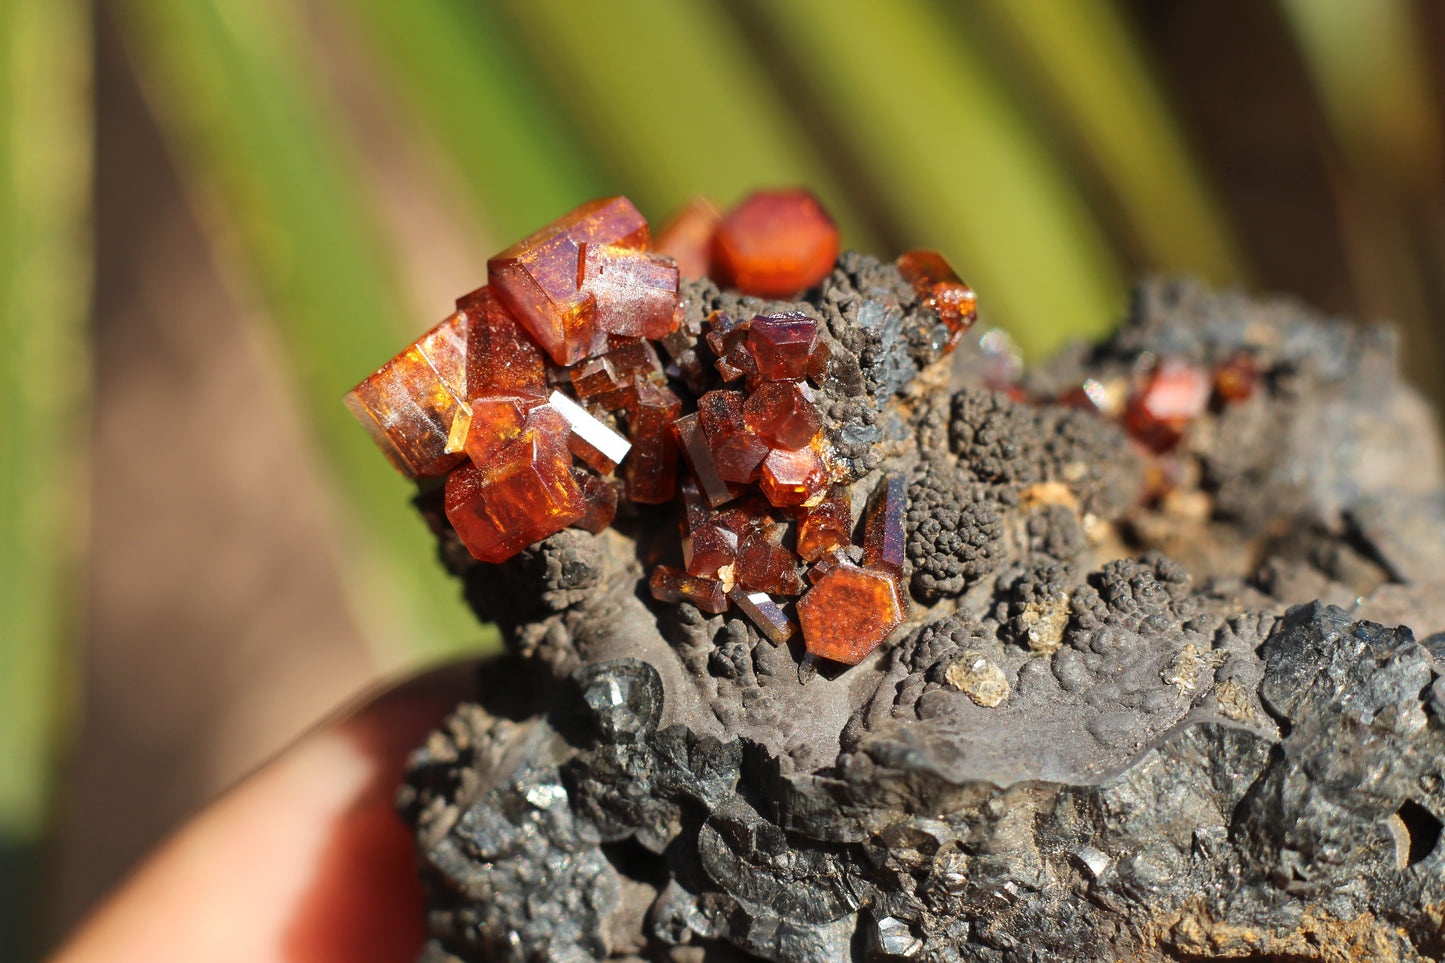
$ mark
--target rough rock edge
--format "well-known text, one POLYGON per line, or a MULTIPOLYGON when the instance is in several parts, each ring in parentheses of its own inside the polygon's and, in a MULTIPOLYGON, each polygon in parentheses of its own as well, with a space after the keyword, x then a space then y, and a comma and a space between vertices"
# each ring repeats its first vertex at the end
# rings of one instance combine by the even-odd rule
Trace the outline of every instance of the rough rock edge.
MULTIPOLYGON (((1401 613, 1426 635, 1441 628, 1441 481, 1418 401, 1395 380, 1389 338, 1279 304, 1259 305, 1171 281, 1144 286, 1120 335, 1029 377, 1033 387, 1126 375, 1146 352, 1213 364, 1247 350, 1266 374, 1258 396, 1209 420, 1186 441, 1215 514, 1188 534, 1230 551, 1193 551, 1187 566, 1155 554, 1103 563, 1114 521, 1133 550, 1148 547, 1150 509, 1129 511, 1127 459, 1106 463, 1114 477, 1065 476, 1065 465, 1106 454, 1110 425, 969 390, 941 409, 912 380, 930 362, 928 328, 890 267, 851 255, 803 308, 824 319, 835 355, 829 430, 877 433, 847 455, 865 495, 880 466, 970 486, 1003 511, 983 540, 965 539, 975 566, 959 585, 921 586, 913 619, 883 651, 854 670, 799 685, 796 652, 766 643, 744 620, 652 605, 638 594, 637 547, 627 533, 562 533, 500 568, 474 566, 442 540, 474 603, 505 625, 517 655, 490 670, 483 695, 417 752, 402 806, 417 828, 431 907, 429 959, 500 959, 1198 959, 1274 954, 1303 959, 1440 959, 1442 915, 1442 685, 1430 642, 1358 618, 1401 613), (1009 681, 1010 699, 988 710, 950 684, 948 666, 964 651, 987 657, 1009 681), (1227 569, 1246 538, 1265 575, 1227 569), (1042 497, 1035 487, 1061 482, 1074 498, 1042 497)), ((910 521, 915 569, 941 552, 922 514, 910 521)), ((706 304, 730 303, 704 284, 692 293, 706 304)), ((631 535, 657 527, 657 517, 638 516, 631 535)))

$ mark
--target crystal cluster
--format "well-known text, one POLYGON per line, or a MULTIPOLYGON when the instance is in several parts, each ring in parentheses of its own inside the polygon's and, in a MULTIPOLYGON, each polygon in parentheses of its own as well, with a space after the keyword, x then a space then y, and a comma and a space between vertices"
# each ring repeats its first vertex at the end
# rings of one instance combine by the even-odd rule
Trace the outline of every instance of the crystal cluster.
MULTIPOLYGON (((678 506, 681 557, 656 559, 648 578, 652 597, 718 615, 735 606, 776 644, 791 638, 799 626, 809 654, 851 665, 859 662, 901 624, 908 608, 904 572, 906 486, 901 474, 883 477, 857 526, 847 472, 830 444, 816 396, 829 378, 830 347, 816 319, 800 312, 734 317, 715 310, 696 331, 680 324, 679 271, 706 271, 747 295, 789 297, 818 284, 832 269, 838 253, 838 230, 813 196, 800 190, 755 193, 724 217, 703 201, 689 206, 663 231, 654 250, 647 222, 625 197, 604 198, 585 204, 488 260, 488 285, 457 300, 457 311, 353 390, 346 402, 397 468, 413 479, 444 479, 445 517, 474 558, 496 564, 568 526, 601 533, 622 510, 648 524, 664 524, 634 506, 678 506)), ((935 251, 913 251, 900 258, 897 267, 949 331, 951 347, 975 319, 974 295, 935 251)))

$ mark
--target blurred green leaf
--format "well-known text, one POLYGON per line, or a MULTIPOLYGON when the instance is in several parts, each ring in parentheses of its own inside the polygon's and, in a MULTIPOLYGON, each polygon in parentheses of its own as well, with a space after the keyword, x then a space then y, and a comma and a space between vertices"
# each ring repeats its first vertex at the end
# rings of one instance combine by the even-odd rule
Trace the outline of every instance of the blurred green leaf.
POLYGON ((974 38, 952 31, 931 5, 915 0, 876 4, 861 0, 762 0, 750 5, 780 39, 835 131, 865 167, 868 183, 859 186, 883 199, 910 246, 940 248, 979 294, 981 311, 991 322, 1007 326, 1026 350, 1043 351, 1068 338, 1108 331, 1123 307, 1123 283, 1107 238, 1077 194, 1061 164, 1049 154, 1029 122, 974 51, 974 38))
POLYGON ((559 98, 575 112, 575 119, 597 156, 615 176, 615 189, 628 194, 655 223, 696 194, 704 194, 727 206, 756 187, 803 185, 817 193, 841 227, 846 243, 870 250, 877 246, 851 198, 767 80, 767 70, 754 58, 734 24, 714 5, 703 0, 670 0, 664 3, 578 3, 567 0, 506 0, 506 7, 559 98))
POLYGON ((348 138, 334 123, 289 7, 278 0, 121 0, 115 9, 133 62, 222 247, 247 266, 277 323, 307 418, 348 511, 346 530, 357 544, 342 546, 353 613, 382 661, 449 652, 477 640, 481 631, 462 605, 456 585, 442 573, 429 532, 407 505, 411 487, 392 471, 341 403, 345 392, 398 351, 418 325, 408 317, 359 179, 347 162, 348 138))
POLYGON ((59 753, 72 702, 76 666, 74 636, 80 624, 81 568, 90 481, 87 471, 87 406, 91 385, 87 317, 90 283, 89 232, 91 131, 89 10, 79 0, 12 0, 0 4, 0 761, 0 958, 28 956, 36 891, 32 863, 47 825, 59 753))
POLYGON ((494 5, 442 0, 405 4, 387 0, 342 0, 337 6, 348 10, 389 70, 388 78, 407 94, 407 102, 448 155, 472 192, 474 204, 490 226, 507 241, 525 236, 544 223, 589 198, 606 194, 607 188, 583 143, 549 94, 535 65, 527 60, 509 24, 494 5))
POLYGON ((951 8, 965 25, 973 13, 983 14, 1006 42, 1009 63, 1019 67, 1047 102, 1048 113, 1079 147, 1106 185, 1137 242, 1147 268, 1191 271, 1217 284, 1238 279, 1243 271, 1222 211, 1208 191, 1137 42, 1131 36, 1115 0, 1073 0, 1064 4, 1035 0, 984 0, 976 5, 951 8))

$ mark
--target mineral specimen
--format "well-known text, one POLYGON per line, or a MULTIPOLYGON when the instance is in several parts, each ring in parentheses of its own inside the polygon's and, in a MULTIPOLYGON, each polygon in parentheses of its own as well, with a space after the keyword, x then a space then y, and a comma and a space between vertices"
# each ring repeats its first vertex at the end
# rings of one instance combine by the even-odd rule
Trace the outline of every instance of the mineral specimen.
POLYGON ((544 356, 545 390, 393 377, 395 405, 419 411, 441 383, 458 413, 392 422, 387 451, 444 451, 457 417, 472 419, 446 486, 446 517, 419 498, 473 607, 502 628, 510 653, 487 666, 476 694, 414 756, 400 808, 414 827, 429 902, 427 963, 593 959, 695 961, 1408 960, 1445 959, 1445 680, 1445 482, 1428 412, 1395 375, 1389 333, 1168 281, 1141 286, 1124 327, 1108 342, 1023 374, 969 327, 974 300, 948 266, 917 252, 894 265, 846 252, 800 302, 764 302, 699 278, 683 280, 663 338, 595 336, 567 366, 544 356), (569 403, 631 446, 613 468, 573 449, 569 403), (790 451, 764 395, 809 399, 818 427, 790 451), (814 335, 772 339, 782 320, 814 335), (762 350, 815 339, 805 353, 762 350))

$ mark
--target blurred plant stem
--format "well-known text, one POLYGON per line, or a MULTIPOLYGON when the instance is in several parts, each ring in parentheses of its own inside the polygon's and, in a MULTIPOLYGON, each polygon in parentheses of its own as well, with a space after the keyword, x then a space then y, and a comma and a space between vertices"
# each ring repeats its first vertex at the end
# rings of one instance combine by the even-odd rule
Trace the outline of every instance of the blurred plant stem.
POLYGON ((954 28, 923 0, 901 0, 881 6, 861 0, 796 0, 786 3, 754 2, 748 7, 783 43, 810 96, 867 176, 863 189, 881 197, 910 246, 940 248, 980 295, 981 311, 991 323, 1005 325, 1027 351, 1044 352, 1069 337, 1087 337, 1109 331, 1123 308, 1124 282, 1104 231, 1081 202, 1062 163, 1050 155, 1025 116, 974 50, 975 38, 954 28))
POLYGON ((1239 280, 1245 275, 1222 210, 1209 191, 1156 81, 1115 0, 1076 0, 1066 3, 1005 0, 981 0, 976 4, 950 7, 960 25, 985 20, 1006 44, 1004 61, 1021 77, 1023 88, 1035 90, 1043 115, 1061 130, 1087 168, 1093 168, 1122 220, 1124 246, 1140 266, 1153 270, 1190 271, 1215 284, 1239 280))
POLYGON ((767 74, 721 7, 706 0, 682 0, 645 4, 574 3, 569 0, 506 0, 505 6, 559 100, 573 110, 575 125, 587 137, 595 160, 611 173, 611 190, 628 194, 656 225, 695 194, 707 195, 727 207, 757 187, 803 185, 815 191, 839 224, 847 245, 876 251, 876 237, 818 149, 768 83, 767 74))
POLYGON ((341 496, 343 539, 341 565, 354 617, 381 665, 477 647, 482 633, 436 561, 434 541, 407 505, 411 486, 379 465, 375 447, 342 405, 343 393, 394 354, 414 328, 401 307, 403 300, 370 210, 369 198, 348 161, 349 139, 334 121, 289 5, 278 0, 119 0, 114 9, 131 57, 218 247, 246 268, 277 327, 303 416, 341 496))
POLYGON ((91 37, 88 5, 77 0, 10 0, 0 5, 0 761, 0 958, 17 959, 28 953, 36 886, 29 864, 47 826, 58 754, 74 698, 76 636, 81 624, 82 567, 89 489, 86 457, 91 374, 86 321, 90 288, 91 37))
POLYGON ((576 133, 542 83, 539 70, 525 56, 507 20, 494 5, 445 0, 403 4, 388 0, 336 0, 335 6, 354 21, 421 123, 456 167, 480 216, 503 238, 520 238, 587 198, 606 194, 604 180, 576 133))
POLYGON ((1439 279, 1445 271, 1445 194, 1440 176, 1445 172, 1445 140, 1437 104, 1432 95, 1416 10, 1405 0, 1278 0, 1317 95, 1337 153, 1332 170, 1343 228, 1342 237, 1361 310, 1367 318, 1392 320, 1405 331, 1407 371, 1420 383, 1438 383, 1436 364, 1444 344, 1438 320, 1445 312, 1445 293, 1439 279))

